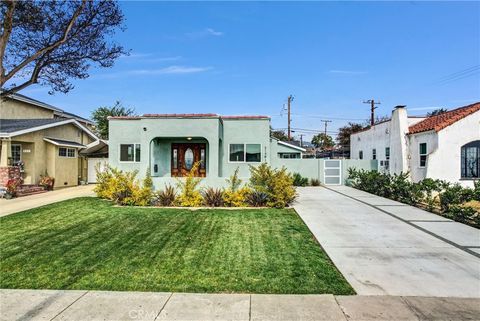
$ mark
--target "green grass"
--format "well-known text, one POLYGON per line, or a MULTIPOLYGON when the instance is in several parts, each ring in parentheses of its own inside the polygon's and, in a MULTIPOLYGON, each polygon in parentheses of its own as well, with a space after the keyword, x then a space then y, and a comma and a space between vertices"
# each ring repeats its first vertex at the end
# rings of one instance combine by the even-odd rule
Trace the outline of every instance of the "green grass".
POLYGON ((63 289, 200 292, 297 293, 317 293, 354 294, 353 290, 320 247, 308 229, 294 211, 289 209, 217 210, 188 210, 149 208, 117 207, 108 202, 94 198, 78 198, 0 218, 0 288, 63 289))

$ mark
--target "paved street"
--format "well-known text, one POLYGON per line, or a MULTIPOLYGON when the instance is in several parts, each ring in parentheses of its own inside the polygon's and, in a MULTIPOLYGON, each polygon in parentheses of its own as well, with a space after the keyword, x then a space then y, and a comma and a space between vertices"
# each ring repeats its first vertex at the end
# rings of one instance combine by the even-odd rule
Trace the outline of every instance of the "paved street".
POLYGON ((381 296, 342 296, 322 295, 279 295, 235 294, 193 294, 169 293, 79 291, 29 290, 0 290, 0 321, 24 320, 67 320, 74 321, 97 320, 192 320, 254 320, 259 321, 286 320, 371 321, 400 320, 405 321, 434 320, 449 320, 454 321, 477 320, 480 313, 480 299, 405 297, 381 296))
POLYGON ((307 187, 299 189, 300 197, 295 208, 335 264, 359 295, 431 296, 436 297, 480 297, 480 231, 476 229, 419 209, 345 186, 324 188, 307 187))
POLYGON ((94 185, 83 185, 80 186, 64 188, 49 192, 11 199, 10 200, 4 199, 0 199, 0 217, 14 213, 57 202, 78 197, 91 196, 95 195, 93 191, 94 185))

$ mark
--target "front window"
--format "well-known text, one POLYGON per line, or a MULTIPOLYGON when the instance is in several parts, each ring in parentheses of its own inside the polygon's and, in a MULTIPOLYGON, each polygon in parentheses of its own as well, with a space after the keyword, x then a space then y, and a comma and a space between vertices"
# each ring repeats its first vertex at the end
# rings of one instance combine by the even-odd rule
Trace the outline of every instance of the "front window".
POLYGON ((59 147, 58 152, 59 157, 62 157, 75 158, 75 148, 59 147))
POLYGON ((120 147, 120 161, 123 162, 140 162, 140 153, 141 149, 140 148, 140 144, 121 144, 120 147))
POLYGON ((261 162, 261 144, 230 144, 230 154, 229 158, 230 162, 261 162))
POLYGON ((385 159, 388 160, 390 159, 390 149, 391 148, 387 147, 385 149, 385 159))
POLYGON ((419 161, 420 163, 420 167, 424 167, 426 166, 427 158, 427 144, 425 143, 420 143, 419 146, 419 153, 420 157, 419 161))
POLYGON ((376 149, 372 149, 372 159, 375 160, 376 160, 377 156, 376 158, 376 149))
POLYGON ((21 145, 19 144, 12 144, 11 147, 11 152, 12 162, 14 165, 20 162, 21 160, 21 145))
POLYGON ((469 179, 472 178, 480 178, 480 140, 474 141, 465 145, 461 147, 461 177, 469 179))

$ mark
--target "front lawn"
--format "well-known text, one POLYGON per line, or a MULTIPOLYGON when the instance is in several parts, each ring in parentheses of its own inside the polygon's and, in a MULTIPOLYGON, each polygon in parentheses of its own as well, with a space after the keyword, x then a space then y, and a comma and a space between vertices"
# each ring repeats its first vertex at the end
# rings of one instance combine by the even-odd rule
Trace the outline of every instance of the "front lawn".
POLYGON ((94 198, 78 198, 0 218, 0 288, 67 289, 199 292, 299 293, 354 294, 353 290, 326 255, 294 210, 284 209, 227 210, 223 209, 194 211, 173 209, 117 207, 108 202, 94 198))

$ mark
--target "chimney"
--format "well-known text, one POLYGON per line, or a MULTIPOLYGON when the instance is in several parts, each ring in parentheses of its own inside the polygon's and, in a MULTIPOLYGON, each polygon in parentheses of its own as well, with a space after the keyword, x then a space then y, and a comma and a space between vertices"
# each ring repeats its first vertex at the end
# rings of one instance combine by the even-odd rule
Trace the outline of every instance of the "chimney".
POLYGON ((407 158, 408 152, 407 147, 406 136, 408 132, 408 120, 406 106, 404 105, 397 105, 392 112, 392 115, 390 125, 390 166, 389 166, 391 174, 397 174, 408 171, 408 162, 407 158))

